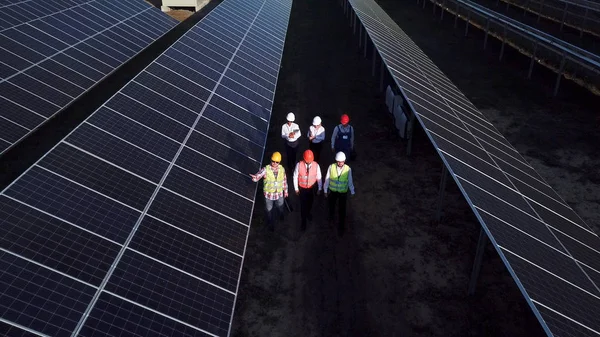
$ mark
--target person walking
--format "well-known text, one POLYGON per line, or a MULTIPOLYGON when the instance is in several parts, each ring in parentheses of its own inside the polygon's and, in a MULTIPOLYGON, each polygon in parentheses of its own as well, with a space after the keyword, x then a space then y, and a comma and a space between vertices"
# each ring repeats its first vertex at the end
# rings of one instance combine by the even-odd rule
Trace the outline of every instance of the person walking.
POLYGON ((297 147, 299 143, 298 140, 301 136, 300 129, 298 124, 294 123, 295 117, 294 113, 289 112, 286 117, 287 123, 283 124, 281 131, 281 136, 285 141, 286 157, 287 163, 287 167, 291 169, 296 163, 296 159, 297 147))
POLYGON ((331 146, 332 152, 336 153, 342 151, 349 160, 351 154, 354 149, 354 129, 349 123, 350 120, 348 114, 343 114, 340 121, 341 123, 334 130, 332 134, 331 141, 331 146))
POLYGON ((313 118, 312 126, 310 126, 307 136, 309 139, 309 149, 314 153, 314 159, 317 163, 320 162, 320 155, 322 148, 323 142, 326 136, 325 133, 325 128, 321 124, 321 117, 317 116, 313 118))
POLYGON ((346 159, 345 153, 341 151, 336 153, 335 159, 337 163, 334 163, 328 168, 325 179, 324 188, 324 195, 328 200, 328 206, 329 210, 328 219, 331 224, 333 221, 336 204, 339 200, 338 227, 339 234, 342 234, 345 226, 346 208, 347 193, 349 189, 352 196, 355 194, 355 189, 353 183, 351 168, 345 163, 346 159))
POLYGON ((301 204, 301 229, 303 232, 306 228, 307 220, 311 222, 312 218, 311 212, 314 199, 315 189, 315 185, 318 186, 317 194, 320 194, 322 189, 322 177, 320 168, 317 161, 315 161, 313 152, 309 149, 304 152, 302 160, 296 164, 293 175, 293 183, 296 194, 299 195, 301 204))
POLYGON ((288 186, 284 167, 280 165, 281 159, 281 154, 278 152, 274 152, 271 157, 271 164, 264 167, 256 174, 250 174, 253 182, 256 182, 263 178, 263 191, 265 199, 265 209, 267 221, 267 226, 270 231, 274 231, 274 223, 276 218, 274 214, 276 208, 280 215, 280 219, 283 220, 285 198, 288 198, 288 186))

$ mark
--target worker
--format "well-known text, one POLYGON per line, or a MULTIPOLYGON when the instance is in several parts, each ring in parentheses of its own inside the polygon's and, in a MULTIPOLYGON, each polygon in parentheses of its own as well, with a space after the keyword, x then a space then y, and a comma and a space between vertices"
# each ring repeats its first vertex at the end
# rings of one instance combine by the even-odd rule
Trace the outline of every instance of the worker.
POLYGON ((322 189, 322 177, 320 168, 318 164, 314 159, 314 154, 310 149, 303 152, 303 160, 302 160, 296 164, 293 174, 293 183, 296 194, 299 195, 301 204, 301 229, 303 232, 306 228, 307 220, 311 222, 312 218, 311 212, 314 199, 315 190, 315 186, 318 186, 317 194, 320 194, 322 189))
POLYGON ((325 179, 324 188, 324 195, 328 200, 328 206, 329 210, 328 219, 331 224, 333 222, 336 203, 339 200, 338 227, 340 234, 344 231, 346 212, 346 207, 347 191, 350 190, 352 196, 355 194, 351 168, 345 163, 346 159, 345 153, 341 151, 336 153, 335 159, 337 163, 334 163, 328 168, 325 179))
POLYGON ((312 124, 309 128, 307 137, 309 138, 309 148, 313 152, 314 156, 314 160, 318 163, 320 162, 320 155, 322 148, 323 143, 322 143, 325 139, 326 135, 325 134, 325 128, 321 124, 321 117, 317 116, 313 118, 312 124))
POLYGON ((297 147, 299 143, 298 140, 301 136, 300 129, 298 124, 294 123, 295 117, 294 113, 289 112, 286 117, 287 123, 283 124, 281 131, 281 136, 285 141, 287 167, 291 169, 295 165, 296 161, 296 155, 297 147))
POLYGON ((342 151, 349 160, 351 154, 354 149, 354 129, 349 123, 350 120, 348 114, 343 114, 340 121, 341 123, 334 130, 332 134, 331 141, 331 148, 332 152, 336 153, 342 151))
POLYGON ((283 220, 284 208, 284 202, 288 195, 288 189, 287 180, 285 176, 285 169, 280 164, 282 158, 280 152, 274 152, 271 157, 271 164, 264 167, 256 174, 250 174, 254 183, 263 178, 263 191, 265 199, 265 208, 267 220, 267 226, 270 231, 274 231, 274 220, 277 218, 273 216, 275 211, 274 205, 280 215, 280 219, 283 220))

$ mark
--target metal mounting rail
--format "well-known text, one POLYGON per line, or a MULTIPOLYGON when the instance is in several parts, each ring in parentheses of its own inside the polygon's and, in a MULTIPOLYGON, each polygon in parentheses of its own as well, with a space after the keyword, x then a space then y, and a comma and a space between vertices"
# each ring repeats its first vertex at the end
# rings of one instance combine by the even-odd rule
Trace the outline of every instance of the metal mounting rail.
MULTIPOLYGON (((560 39, 468 0, 427 0, 434 4, 433 11, 438 6, 443 9, 440 15, 441 20, 445 11, 455 15, 455 28, 459 17, 466 21, 465 35, 467 35, 469 25, 473 25, 485 31, 484 50, 487 44, 488 35, 493 35, 503 42, 500 52, 500 59, 502 59, 506 42, 513 45, 523 53, 531 57, 529 71, 527 77, 530 78, 535 62, 540 63, 558 73, 553 94, 557 95, 561 79, 565 73, 578 80, 580 84, 595 92, 600 90, 600 56, 566 42, 560 39)), ((423 9, 427 1, 423 0, 423 9)))

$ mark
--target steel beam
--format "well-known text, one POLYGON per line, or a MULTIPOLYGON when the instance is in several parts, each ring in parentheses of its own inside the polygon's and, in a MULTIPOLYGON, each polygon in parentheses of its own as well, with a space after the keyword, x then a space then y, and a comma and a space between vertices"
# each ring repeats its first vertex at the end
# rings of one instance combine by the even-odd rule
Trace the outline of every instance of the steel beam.
POLYGON ((561 79, 563 74, 566 61, 566 56, 564 53, 561 62, 559 71, 557 77, 555 87, 554 89, 553 96, 555 96, 557 95, 561 79))
POLYGON ((534 68, 536 54, 538 45, 538 41, 534 42, 534 46, 532 55, 530 63, 529 71, 528 72, 527 79, 530 79, 532 74, 533 66, 534 68))
POLYGON ((483 255, 487 241, 487 236, 483 228, 481 228, 477 245, 477 249, 470 280, 468 288, 468 295, 473 295, 474 294, 477 281, 481 268, 482 258, 483 260, 483 255))
POLYGON ((487 45, 489 30, 490 23, 490 19, 488 18, 487 18, 486 23, 485 34, 483 48, 485 50, 487 45))
POLYGON ((443 212, 442 210, 446 187, 448 175, 448 171, 446 166, 443 162, 442 165, 442 170, 440 183, 439 192, 438 203, 435 218, 438 222, 441 220, 443 212))
POLYGON ((499 59, 501 62, 503 55, 504 49, 506 41, 506 37, 507 29, 506 23, 503 28, 503 35, 501 49, 499 59))

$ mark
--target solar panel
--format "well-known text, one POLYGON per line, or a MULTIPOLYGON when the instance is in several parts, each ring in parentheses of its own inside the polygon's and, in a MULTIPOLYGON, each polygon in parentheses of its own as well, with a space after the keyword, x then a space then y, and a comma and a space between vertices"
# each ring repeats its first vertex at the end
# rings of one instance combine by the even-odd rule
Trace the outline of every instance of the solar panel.
POLYGON ((402 93, 407 99, 417 118, 464 195, 515 281, 549 336, 600 336, 600 238, 549 185, 519 153, 435 65, 385 12, 373 0, 350 0, 349 2, 402 93))
POLYGON ((15 331, 51 335, 111 336, 150 335, 173 336, 224 336, 229 335, 256 189, 246 173, 258 170, 262 158, 291 6, 291 0, 225 0, 2 192, 0 196, 1 280, 0 294, 1 334, 15 331))
POLYGON ((137 54, 177 24, 178 22, 143 0, 95 0, 83 2, 70 0, 52 0, 48 1, 5 1, 0 3, 0 155, 62 109, 114 70, 137 54))

